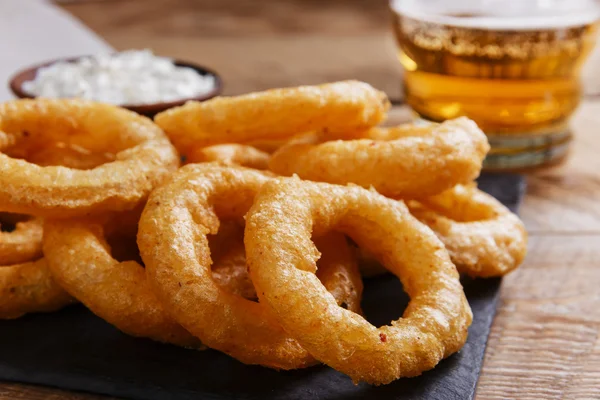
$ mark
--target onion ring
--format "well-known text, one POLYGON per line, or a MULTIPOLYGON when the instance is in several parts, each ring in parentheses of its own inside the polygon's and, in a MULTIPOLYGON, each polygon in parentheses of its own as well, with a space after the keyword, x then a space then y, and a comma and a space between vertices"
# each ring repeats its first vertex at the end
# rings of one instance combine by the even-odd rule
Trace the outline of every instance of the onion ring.
POLYGON ((256 169, 264 170, 268 169, 268 162, 270 158, 270 154, 259 150, 251 146, 239 144, 223 144, 200 148, 191 152, 186 158, 186 163, 199 163, 204 162, 219 161, 225 164, 232 165, 234 164, 256 169))
POLYGON ((149 285, 144 268, 137 262, 132 260, 120 262, 112 256, 110 247, 106 240, 107 233, 105 223, 93 221, 59 220, 50 220, 45 223, 44 242, 44 251, 48 265, 57 282, 74 297, 80 301, 95 314, 127 334, 138 337, 146 337, 157 341, 195 348, 201 348, 201 342, 185 330, 169 316, 149 285))
POLYGON ((438 195, 407 203, 412 214, 432 229, 445 245, 458 271, 474 277, 494 277, 504 275, 518 267, 524 259, 527 249, 527 233, 521 220, 497 200, 491 196, 477 189, 476 184, 470 185, 459 185, 438 195))
POLYGON ((291 88, 275 89, 234 97, 219 97, 203 102, 187 102, 184 106, 176 107, 155 115, 155 121, 167 134, 180 152, 185 155, 195 148, 224 143, 244 143, 264 139, 275 139, 290 138, 298 134, 312 131, 327 132, 328 137, 346 137, 374 126, 382 121, 389 106, 389 102, 385 94, 362 82, 352 81, 346 81, 315 86, 303 86, 291 88))
POLYGON ((28 313, 55 311, 76 301, 70 296, 56 283, 47 267, 45 259, 42 258, 38 260, 9 266, 0 266, 0 319, 12 319, 20 317, 28 313))
MULTIPOLYGON (((14 223, 15 229, 9 232, 4 231, 0 232, 0 266, 9 266, 34 260, 42 257, 42 246, 43 224, 42 219, 27 219, 29 220, 17 221, 14 223)), ((0 220, 5 220, 3 215, 0 220)))
POLYGON ((355 382, 364 381, 374 384, 384 384, 400 377, 415 376, 433 367, 442 359, 459 350, 465 343, 472 315, 456 270, 443 245, 432 231, 412 217, 404 204, 356 186, 344 186, 302 181, 297 178, 280 178, 267 183, 262 187, 246 217, 245 243, 250 274, 258 293, 260 303, 268 306, 285 329, 294 337, 317 359, 350 376, 355 382), (392 272, 400 278, 411 300, 401 319, 392 322, 390 326, 375 327, 358 314, 339 308, 314 274, 319 254, 311 240, 311 235, 319 235, 332 229, 343 232, 371 252, 392 272))
MULTIPOLYGON (((247 364, 259 364, 278 369, 300 368, 315 363, 314 358, 283 330, 262 304, 246 300, 223 289, 213 279, 210 266, 211 260, 207 235, 218 233, 220 219, 240 219, 251 205, 258 189, 271 178, 266 173, 241 167, 228 167, 213 163, 209 164, 190 164, 183 167, 172 176, 169 182, 153 191, 140 220, 138 236, 138 243, 148 276, 153 283, 157 294, 178 322, 208 346, 224 352, 247 364)), ((333 263, 338 268, 344 264, 358 272, 354 258, 333 263)), ((349 250, 335 256, 353 255, 349 250)), ((360 296, 361 288, 354 288, 354 294, 360 296)), ((333 278, 345 281, 337 274, 332 274, 333 278)), ((329 295, 336 304, 336 299, 329 295)))
MULTIPOLYGON (((385 131, 389 137, 397 136, 390 140, 381 140, 361 139, 345 141, 331 141, 318 144, 290 144, 280 149, 272 155, 269 165, 270 169, 279 174, 288 176, 295 174, 304 179, 340 184, 354 183, 367 188, 372 186, 380 193, 389 197, 401 197, 412 198, 433 195, 461 183, 468 183, 479 175, 482 162, 489 149, 486 136, 473 121, 463 117, 429 127, 430 134, 424 135, 424 128, 416 128, 414 136, 400 135, 393 131, 385 131)), ((382 130, 377 130, 377 138, 383 137, 382 130)))
POLYGON ((0 141, 2 145, 0 157, 0 202, 4 211, 54 218, 132 209, 145 199, 153 187, 178 166, 179 160, 177 153, 164 134, 151 120, 115 106, 74 99, 26 99, 7 102, 0 105, 0 141), (12 158, 11 154, 19 155, 21 148, 40 148, 57 142, 73 147, 81 148, 92 153, 114 153, 115 160, 88 170, 80 170, 59 166, 42 167, 22 159, 12 158))

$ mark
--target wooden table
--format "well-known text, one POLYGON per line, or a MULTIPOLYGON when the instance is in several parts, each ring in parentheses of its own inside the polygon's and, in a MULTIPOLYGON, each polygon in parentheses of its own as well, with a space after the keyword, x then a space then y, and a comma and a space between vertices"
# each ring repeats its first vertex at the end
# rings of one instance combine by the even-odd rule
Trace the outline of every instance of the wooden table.
MULTIPOLYGON (((586 90, 589 95, 575 115, 573 123, 576 139, 569 161, 565 165, 529 174, 528 191, 521 213, 530 234, 529 256, 521 268, 504 279, 502 290, 502 300, 492 331, 477 392, 477 399, 600 399, 600 131, 600 101, 593 98, 600 90, 600 57, 597 51, 586 71, 586 90)), ((363 79, 387 91, 392 97, 400 99, 400 71, 395 59, 393 43, 388 30, 386 1, 302 1, 254 2, 249 1, 137 0, 122 0, 63 4, 66 8, 118 49, 152 47, 156 52, 198 62, 212 67, 223 73, 228 93, 238 93, 270 87, 351 78, 363 79)), ((27 385, 4 383, 0 385, 0 399, 107 399, 102 397, 27 385)), ((399 107, 393 111, 396 119, 406 118, 405 108, 399 107)))

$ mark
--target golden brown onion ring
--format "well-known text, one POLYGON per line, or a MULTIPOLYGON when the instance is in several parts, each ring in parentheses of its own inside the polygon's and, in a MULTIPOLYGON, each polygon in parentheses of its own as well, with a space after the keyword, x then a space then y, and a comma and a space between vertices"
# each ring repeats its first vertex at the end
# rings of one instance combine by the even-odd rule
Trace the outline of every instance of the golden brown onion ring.
POLYGON ((374 126, 382 121, 389 106, 389 102, 385 94, 362 82, 354 81, 345 81, 315 86, 304 86, 271 90, 233 97, 219 97, 203 102, 188 102, 183 106, 170 109, 156 115, 155 121, 167 134, 180 152, 185 155, 195 148, 224 143, 245 143, 265 139, 283 139, 311 131, 326 132, 329 137, 346 137, 374 126))
POLYGON ((56 283, 47 267, 45 259, 42 258, 38 260, 9 266, 0 266, 0 319, 11 319, 20 317, 28 313, 55 311, 67 305, 71 304, 76 301, 56 283))
MULTIPOLYGON (((7 266, 35 260, 42 257, 42 246, 43 224, 41 219, 32 218, 21 221, 14 222, 15 229, 10 232, 0 231, 0 266, 7 266)), ((4 221, 4 215, 0 220, 4 221)))
POLYGON ((319 360, 348 375, 355 381, 364 381, 374 384, 384 384, 401 377, 418 375, 432 368, 442 359, 459 350, 465 343, 472 315, 456 270, 443 245, 432 231, 412 217, 404 204, 356 186, 343 186, 303 181, 296 178, 279 178, 267 183, 262 187, 246 217, 245 242, 249 269, 261 303, 268 306, 285 329, 319 360), (389 270, 399 277, 411 300, 402 318, 386 326, 376 328, 359 315, 338 306, 314 274, 319 253, 310 238, 333 229, 346 234, 377 257, 389 270))
POLYGON ((135 260, 119 261, 114 258, 106 238, 107 234, 104 223, 78 220, 48 220, 45 225, 44 242, 44 250, 48 265, 57 282, 74 297, 80 301, 94 313, 127 334, 182 346, 200 348, 201 342, 189 333, 171 318, 157 298, 147 280, 144 268, 135 260))
POLYGON ((411 201, 407 203, 412 214, 432 229, 445 245, 458 271, 474 277, 489 277, 502 276, 518 267, 524 259, 527 248, 527 233, 521 220, 497 200, 491 196, 477 189, 476 184, 470 185, 459 185, 442 193, 416 201, 411 201))
MULTIPOLYGON (((158 188, 152 193, 140 220, 138 242, 148 275, 158 295, 175 318, 189 331, 198 337, 208 346, 222 351, 247 364, 259 364, 279 369, 299 368, 313 364, 315 359, 291 337, 283 329, 261 304, 244 299, 223 289, 211 276, 211 259, 207 235, 217 233, 221 219, 239 220, 251 205, 256 191, 271 178, 262 172, 241 167, 230 167, 208 164, 190 164, 177 171, 166 184, 158 188)), ((352 257, 350 267, 357 271, 355 262, 352 257)), ((353 291, 358 297, 361 291, 357 288, 353 291)), ((351 255, 350 251, 337 253, 351 255)), ((336 299, 330 295, 336 305, 336 299)))
POLYGON ((105 104, 73 99, 27 99, 7 102, 0 105, 0 132, 13 140, 0 141, 3 145, 0 157, 0 203, 4 211, 51 217, 77 216, 107 211, 131 210, 145 199, 153 187, 167 175, 178 167, 179 157, 162 130, 146 118, 124 109, 105 104), (115 160, 88 170, 82 170, 59 166, 41 166, 11 156, 20 154, 21 149, 52 145, 60 142, 67 146, 85 149, 91 153, 113 153, 115 160))
POLYGON ((413 136, 384 131, 392 140, 379 140, 383 137, 382 130, 375 131, 377 140, 366 139, 329 141, 319 144, 292 144, 282 148, 272 155, 269 165, 270 169, 279 174, 288 176, 295 174, 304 179, 341 184, 353 183, 367 188, 373 187, 382 194, 391 197, 411 198, 432 195, 452 187, 457 184, 470 182, 479 175, 482 162, 489 149, 487 138, 474 122, 466 118, 459 118, 436 125, 431 125, 429 134, 424 134, 423 128, 416 128, 413 136))

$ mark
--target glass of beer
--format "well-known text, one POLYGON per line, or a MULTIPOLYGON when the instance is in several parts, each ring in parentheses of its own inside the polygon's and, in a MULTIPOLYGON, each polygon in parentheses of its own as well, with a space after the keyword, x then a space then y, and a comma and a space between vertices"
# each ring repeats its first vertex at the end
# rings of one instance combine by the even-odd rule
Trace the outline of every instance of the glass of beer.
POLYGON ((404 81, 405 100, 422 119, 437 122, 461 116, 472 118, 488 136, 492 149, 485 162, 486 169, 520 169, 556 163, 565 158, 572 136, 567 122, 581 99, 580 69, 594 45, 600 16, 600 5, 594 0, 392 0, 393 26, 398 46, 398 57, 405 70, 404 81))

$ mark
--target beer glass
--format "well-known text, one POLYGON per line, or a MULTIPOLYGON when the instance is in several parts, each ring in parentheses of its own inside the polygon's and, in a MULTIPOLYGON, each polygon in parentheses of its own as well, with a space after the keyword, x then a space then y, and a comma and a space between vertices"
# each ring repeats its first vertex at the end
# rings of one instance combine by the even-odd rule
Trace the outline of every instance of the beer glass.
POLYGON ((404 80, 405 100, 422 119, 438 122, 464 115, 473 119, 488 136, 492 149, 485 162, 486 169, 518 169, 554 163, 565 157, 572 135, 567 123, 581 98, 580 72, 582 64, 594 45, 600 16, 600 5, 594 0, 392 0, 393 26, 398 46, 398 57, 405 71, 404 80))

